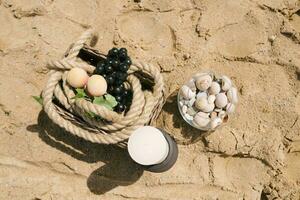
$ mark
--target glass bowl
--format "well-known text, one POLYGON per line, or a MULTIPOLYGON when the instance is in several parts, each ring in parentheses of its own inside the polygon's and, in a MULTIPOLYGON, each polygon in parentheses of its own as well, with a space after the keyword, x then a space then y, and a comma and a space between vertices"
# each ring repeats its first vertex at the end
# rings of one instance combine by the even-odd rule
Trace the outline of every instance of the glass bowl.
POLYGON ((192 77, 183 85, 178 92, 177 97, 177 103, 179 111, 184 121, 193 127, 199 130, 204 131, 213 131, 223 125, 227 122, 229 117, 234 113, 237 103, 238 98, 237 94, 237 90, 234 84, 230 78, 224 75, 219 75, 211 71, 205 71, 196 74, 192 77), (204 112, 203 110, 199 109, 195 105, 195 103, 199 94, 199 98, 204 98, 198 93, 206 93, 207 96, 205 98, 209 99, 208 96, 216 96, 211 99, 217 98, 219 100, 213 100, 214 107, 212 111, 208 111, 204 112), (215 85, 219 84, 221 90, 217 93, 212 93, 217 90, 213 90, 210 86, 207 90, 200 91, 195 84, 196 80, 200 81, 204 79, 203 76, 210 76, 212 81, 215 85), (201 112, 209 117, 209 124, 206 126, 200 126, 195 122, 194 117, 200 112, 201 112), (187 85, 195 94, 195 100, 190 99, 188 100, 184 99, 182 93, 182 87, 187 85), (217 102, 220 102, 221 97, 220 93, 224 93, 227 98, 227 102, 224 107, 221 108, 216 106, 217 102), (196 113, 193 115, 189 115, 186 111, 182 111, 184 106, 193 113, 196 113))

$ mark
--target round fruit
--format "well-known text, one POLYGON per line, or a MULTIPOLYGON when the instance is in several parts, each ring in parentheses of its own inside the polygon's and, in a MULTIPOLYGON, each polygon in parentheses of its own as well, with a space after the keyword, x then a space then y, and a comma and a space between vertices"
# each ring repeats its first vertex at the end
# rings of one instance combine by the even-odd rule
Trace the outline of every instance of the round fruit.
POLYGON ((120 48, 119 51, 119 53, 126 53, 127 55, 127 49, 125 48, 120 48))
POLYGON ((110 85, 112 85, 114 83, 115 79, 113 75, 108 75, 106 78, 107 83, 110 85))
POLYGON ((111 59, 109 58, 106 63, 106 64, 111 65, 112 65, 114 59, 111 59))
POLYGON ((115 79, 116 77, 117 72, 115 71, 114 70, 111 74, 115 79))
POLYGON ((101 62, 99 62, 96 67, 95 72, 95 73, 100 75, 104 73, 105 69, 105 63, 101 62))
POLYGON ((120 80, 121 79, 116 79, 114 83, 115 86, 119 86, 119 85, 123 84, 124 81, 120 80))
POLYGON ((131 92, 128 90, 124 90, 123 94, 122 95, 126 98, 130 97, 131 96, 131 92))
POLYGON ((119 95, 123 93, 124 89, 124 86, 122 85, 118 86, 116 86, 113 91, 115 95, 119 95))
POLYGON ((121 102, 122 100, 122 96, 118 95, 116 95, 115 98, 117 102, 121 102))
POLYGON ((119 57, 121 61, 124 61, 127 57, 127 50, 125 48, 121 48, 119 51, 119 57))
POLYGON ((86 71, 80 68, 73 68, 68 72, 67 79, 68 84, 74 88, 81 88, 85 86, 87 82, 89 77, 86 71))
POLYGON ((106 73, 110 73, 113 72, 113 67, 110 65, 105 65, 105 71, 106 73))
POLYGON ((129 67, 132 63, 132 62, 130 58, 128 56, 123 62, 123 63, 128 65, 129 67))
POLYGON ((114 47, 115 48, 110 49, 108 53, 108 56, 117 56, 118 52, 118 49, 114 47))
POLYGON ((95 96, 101 96, 105 94, 107 89, 107 83, 105 79, 100 75, 93 75, 88 79, 87 86, 87 90, 90 95, 95 96))
POLYGON ((113 61, 112 59, 112 64, 111 65, 115 68, 117 68, 118 67, 120 63, 119 60, 114 59, 113 61))
POLYGON ((130 67, 126 64, 122 63, 119 67, 119 70, 123 72, 127 72, 127 71, 129 68, 130 67))
POLYGON ((124 72, 117 72, 116 75, 116 80, 119 80, 123 82, 127 79, 128 74, 124 72))
POLYGON ((125 110, 125 106, 124 105, 119 103, 115 108, 115 111, 119 113, 123 112, 125 110))

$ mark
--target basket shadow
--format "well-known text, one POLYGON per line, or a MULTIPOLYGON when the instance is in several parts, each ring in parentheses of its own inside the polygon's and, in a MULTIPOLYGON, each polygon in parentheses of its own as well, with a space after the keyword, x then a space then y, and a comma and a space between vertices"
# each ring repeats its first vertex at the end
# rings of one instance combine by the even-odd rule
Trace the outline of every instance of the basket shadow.
POLYGON ((73 135, 64 130, 52 122, 44 111, 40 111, 38 118, 38 124, 31 125, 27 126, 27 130, 31 132, 37 132, 42 141, 43 141, 50 146, 59 150, 71 156, 76 159, 89 163, 95 163, 99 161, 103 162, 105 164, 91 173, 88 178, 87 183, 89 190, 95 194, 103 194, 120 185, 125 186, 135 183, 143 174, 143 168, 133 162, 125 149, 114 145, 104 145, 92 143, 81 138, 73 135))
POLYGON ((180 134, 189 141, 188 144, 191 144, 204 139, 202 138, 210 133, 208 132, 199 130, 193 127, 186 122, 184 120, 180 113, 179 108, 178 110, 177 97, 178 89, 177 89, 169 95, 162 109, 162 111, 172 115, 172 122, 173 122, 172 126, 177 129, 180 129, 180 134))

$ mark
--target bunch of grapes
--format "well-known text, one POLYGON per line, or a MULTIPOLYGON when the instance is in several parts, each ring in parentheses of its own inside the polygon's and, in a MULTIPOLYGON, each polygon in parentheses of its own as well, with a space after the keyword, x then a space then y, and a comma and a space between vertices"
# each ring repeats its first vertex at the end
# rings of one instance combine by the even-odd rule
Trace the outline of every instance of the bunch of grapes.
POLYGON ((127 72, 129 68, 132 63, 130 58, 127 54, 127 48, 122 48, 118 49, 114 47, 114 48, 110 49, 107 56, 106 60, 98 62, 94 73, 97 74, 102 75, 106 80, 108 87, 107 92, 115 97, 118 104, 114 109, 116 112, 120 113, 129 108, 131 104, 132 100, 132 90, 125 89, 124 82, 126 82, 128 74, 127 72))

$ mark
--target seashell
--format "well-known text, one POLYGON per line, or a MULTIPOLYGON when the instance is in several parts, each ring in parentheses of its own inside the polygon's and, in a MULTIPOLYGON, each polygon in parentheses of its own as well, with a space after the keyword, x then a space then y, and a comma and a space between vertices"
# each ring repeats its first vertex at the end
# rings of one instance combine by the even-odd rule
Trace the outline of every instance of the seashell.
POLYGON ((204 112, 211 112, 213 111, 215 107, 214 103, 209 103, 207 99, 205 98, 201 98, 197 100, 196 99, 195 106, 196 108, 204 112))
POLYGON ((216 95, 215 105, 219 108, 223 108, 224 107, 228 104, 228 100, 226 95, 224 94, 226 93, 220 93, 216 95))
POLYGON ((197 112, 195 108, 193 107, 189 107, 187 110, 187 114, 191 115, 189 116, 194 116, 197 112))
POLYGON ((222 84, 222 88, 221 86, 222 90, 226 91, 230 89, 232 85, 230 78, 224 75, 221 77, 222 84))
POLYGON ((187 107, 185 104, 182 108, 182 112, 185 114, 186 113, 188 108, 187 107))
POLYGON ((206 92, 198 92, 196 96, 196 99, 205 98, 209 97, 208 96, 206 92))
POLYGON ((191 79, 186 85, 194 92, 196 92, 197 89, 195 84, 195 80, 193 79, 191 79))
POLYGON ((214 81, 214 83, 213 81, 209 89, 209 94, 215 95, 219 93, 220 93, 221 89, 221 87, 219 83, 214 81))
POLYGON ((234 112, 235 110, 235 104, 231 103, 229 103, 226 107, 226 112, 229 113, 229 114, 234 112))
POLYGON ((216 96, 214 95, 210 95, 208 98, 208 102, 209 104, 213 104, 215 102, 216 98, 216 96))
POLYGON ((231 87, 227 92, 227 95, 228 101, 234 104, 237 104, 238 102, 238 96, 237 92, 238 93, 236 88, 235 87, 231 87))
POLYGON ((189 115, 190 114, 185 113, 187 114, 184 115, 187 120, 191 121, 195 118, 194 117, 189 115))
POLYGON ((213 111, 215 107, 215 104, 211 103, 213 104, 209 104, 209 102, 206 107, 202 109, 202 111, 207 112, 209 113, 213 111))
POLYGON ((215 129, 222 124, 222 119, 218 117, 214 118, 210 123, 210 128, 214 130, 215 129))
POLYGON ((221 110, 223 111, 221 111, 218 113, 218 117, 222 119, 223 120, 226 116, 227 115, 225 111, 221 110))
POLYGON ((193 99, 192 97, 192 99, 188 101, 187 105, 190 107, 192 107, 194 104, 196 100, 195 96, 193 99))
POLYGON ((210 122, 209 115, 208 113, 198 112, 194 117, 193 121, 196 126, 204 128, 204 127, 208 127, 207 126, 210 122))
POLYGON ((179 106, 181 107, 185 104, 184 103, 181 99, 179 102, 179 106))
POLYGON ((196 86, 200 91, 205 91, 211 86, 212 82, 212 77, 209 75, 203 75, 205 76, 201 76, 197 77, 196 82, 195 80, 196 86))
POLYGON ((219 112, 223 111, 224 110, 220 108, 216 108, 215 107, 214 112, 220 113, 219 112))
POLYGON ((218 116, 218 113, 216 112, 211 112, 210 117, 212 119, 213 119, 218 116))
POLYGON ((184 105, 188 105, 189 101, 190 100, 184 100, 182 101, 184 105))
POLYGON ((181 94, 183 97, 183 98, 188 100, 194 98, 196 94, 194 94, 196 93, 192 91, 188 86, 184 85, 185 86, 182 86, 181 90, 181 94))

